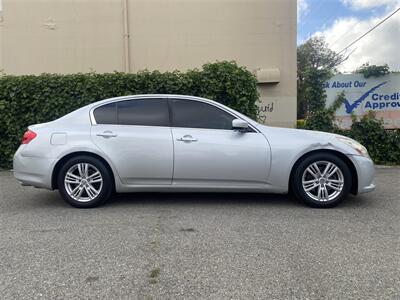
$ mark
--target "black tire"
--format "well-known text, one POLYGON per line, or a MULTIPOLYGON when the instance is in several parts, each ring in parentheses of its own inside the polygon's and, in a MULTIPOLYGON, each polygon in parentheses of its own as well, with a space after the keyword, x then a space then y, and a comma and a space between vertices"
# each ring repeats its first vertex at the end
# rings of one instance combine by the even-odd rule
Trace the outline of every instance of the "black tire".
POLYGON ((80 156, 73 157, 64 163, 59 172, 57 179, 58 189, 61 196, 67 203, 75 207, 80 208, 91 208, 96 207, 102 204, 109 199, 112 194, 114 190, 114 185, 113 178, 108 169, 101 160, 90 156, 84 155, 78 155, 80 156), (64 184, 64 180, 66 175, 68 171, 76 165, 82 163, 86 163, 94 167, 98 170, 101 175, 102 182, 101 187, 99 183, 98 189, 99 193, 93 199, 85 201, 86 202, 79 201, 70 196, 67 190, 66 184, 64 184))
MULTIPOLYGON (((294 171, 291 184, 294 195, 300 200, 304 202, 308 206, 320 208, 328 208, 333 207, 337 205, 346 198, 349 193, 351 189, 352 181, 352 176, 349 168, 345 162, 341 159, 335 155, 330 153, 316 153, 310 155, 306 157, 299 163, 294 171), (343 175, 343 185, 342 189, 333 199, 325 201, 319 201, 312 198, 308 195, 304 188, 302 183, 303 175, 305 171, 309 166, 316 162, 329 162, 335 164, 339 168, 343 175)), ((332 192, 334 190, 329 190, 332 192)))

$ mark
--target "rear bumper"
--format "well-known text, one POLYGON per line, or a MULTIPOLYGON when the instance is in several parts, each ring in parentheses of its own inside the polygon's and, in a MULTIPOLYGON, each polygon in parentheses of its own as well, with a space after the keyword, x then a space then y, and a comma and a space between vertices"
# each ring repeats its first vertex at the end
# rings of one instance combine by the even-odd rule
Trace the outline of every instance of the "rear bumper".
POLYGON ((24 156, 21 152, 21 146, 15 154, 13 161, 14 177, 24 185, 29 185, 41 188, 52 189, 51 178, 52 171, 55 161, 54 159, 50 159, 41 157, 24 156))
POLYGON ((358 179, 358 194, 370 192, 374 190, 376 186, 375 185, 375 168, 372 160, 369 158, 363 156, 355 155, 351 155, 350 158, 356 167, 358 179))

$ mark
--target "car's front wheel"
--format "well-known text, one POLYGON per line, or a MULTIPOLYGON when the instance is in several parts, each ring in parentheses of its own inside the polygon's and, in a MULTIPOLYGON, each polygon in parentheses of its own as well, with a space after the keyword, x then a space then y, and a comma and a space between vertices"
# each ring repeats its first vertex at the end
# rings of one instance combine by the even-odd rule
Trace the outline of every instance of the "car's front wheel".
POLYGON ((315 153, 302 160, 297 167, 293 175, 292 185, 295 196, 300 199, 306 204, 313 207, 318 207, 322 208, 327 207, 333 207, 342 201, 350 192, 352 180, 350 170, 346 163, 338 157, 329 153, 315 153))
POLYGON ((90 156, 82 156, 84 155, 74 157, 68 160, 61 168, 58 175, 58 188, 62 197, 66 202, 75 207, 84 208, 96 207, 103 203, 111 196, 113 189, 113 183, 112 178, 106 166, 100 160, 90 156))

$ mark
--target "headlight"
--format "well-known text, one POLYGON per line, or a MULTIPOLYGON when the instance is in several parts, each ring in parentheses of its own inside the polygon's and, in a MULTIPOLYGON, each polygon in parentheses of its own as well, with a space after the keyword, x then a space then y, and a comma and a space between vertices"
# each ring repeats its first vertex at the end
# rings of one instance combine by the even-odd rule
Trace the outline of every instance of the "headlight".
POLYGON ((352 148, 361 155, 369 158, 369 155, 367 149, 362 145, 356 141, 347 137, 339 136, 335 138, 339 139, 338 140, 346 144, 352 148))

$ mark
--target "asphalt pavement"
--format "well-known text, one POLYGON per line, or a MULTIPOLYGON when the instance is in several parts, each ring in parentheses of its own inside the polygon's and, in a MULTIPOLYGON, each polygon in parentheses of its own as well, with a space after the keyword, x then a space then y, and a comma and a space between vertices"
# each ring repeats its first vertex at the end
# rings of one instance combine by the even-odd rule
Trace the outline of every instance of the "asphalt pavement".
POLYGON ((134 299, 223 299, 227 298, 242 299, 400 299, 400 168, 378 168, 377 173, 377 190, 371 193, 348 198, 340 207, 329 209, 312 209, 304 206, 289 196, 253 194, 174 194, 159 193, 118 195, 102 207, 94 209, 75 209, 64 203, 57 192, 20 186, 9 171, 0 171, 0 299, 65 299, 69 298, 134 299))

